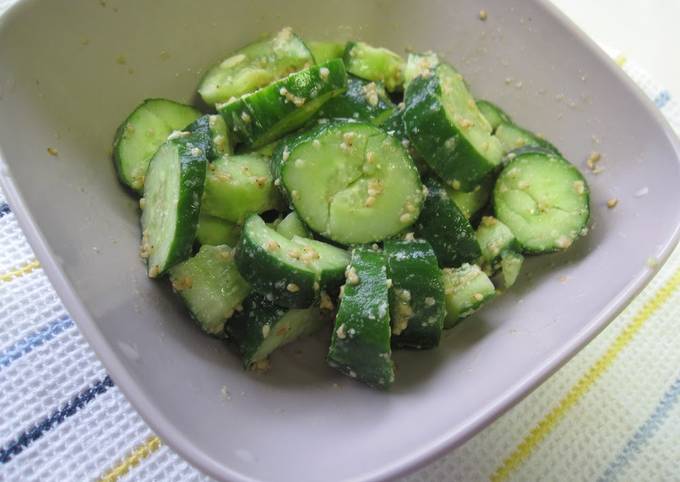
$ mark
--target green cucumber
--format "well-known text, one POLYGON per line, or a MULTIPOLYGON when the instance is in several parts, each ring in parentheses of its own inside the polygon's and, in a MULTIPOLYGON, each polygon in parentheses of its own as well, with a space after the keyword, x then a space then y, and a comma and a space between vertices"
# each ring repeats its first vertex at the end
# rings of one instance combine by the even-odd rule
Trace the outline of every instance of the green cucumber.
POLYGON ((445 187, 449 196, 458 207, 467 219, 472 219, 488 204, 493 186, 493 177, 488 177, 479 185, 469 192, 458 191, 446 186, 445 187))
POLYGON ((379 47, 374 47, 364 42, 348 42, 345 49, 344 56, 344 60, 348 72, 363 79, 376 82, 381 82, 390 93, 401 89, 403 85, 403 72, 405 64, 403 58, 394 52, 385 48, 379 47))
POLYGON ((494 217, 483 216, 475 233, 481 249, 481 268, 490 276, 501 270, 503 285, 507 289, 514 284, 519 274, 524 258, 520 253, 521 248, 510 228, 494 217))
POLYGON ((492 134, 490 125, 480 112, 461 75, 453 67, 440 62, 434 69, 426 70, 410 82, 405 94, 405 107, 403 119, 411 144, 437 175, 456 190, 471 191, 502 162, 503 150, 500 142, 492 134))
POLYGON ((480 255, 480 248, 475 236, 474 230, 465 216, 449 196, 443 184, 435 178, 430 178, 425 181, 428 193, 420 216, 415 224, 415 232, 419 237, 428 241, 432 246, 441 266, 456 267, 464 263, 476 261, 480 255))
POLYGON ((199 217, 199 221, 196 236, 198 243, 202 245, 210 245, 214 246, 221 245, 235 246, 240 236, 240 226, 225 220, 208 215, 202 214, 199 217))
POLYGON ((270 168, 270 160, 256 153, 228 156, 224 156, 211 164, 207 172, 205 191, 202 204, 202 213, 213 216, 235 223, 241 224, 248 215, 275 209, 280 206, 281 200, 277 190, 274 186, 270 168))
POLYGON ((258 90, 216 107, 235 136, 250 148, 255 148, 263 146, 282 137, 286 134, 300 127, 313 117, 325 102, 345 91, 347 85, 345 68, 341 60, 336 59, 294 73, 258 90))
POLYGON ((447 314, 444 323, 444 328, 452 328, 461 320, 470 315, 495 296, 495 287, 487 275, 483 272, 479 266, 466 263, 459 268, 453 269, 443 269, 443 279, 447 314))
POLYGON ((477 100, 476 104, 479 110, 492 127, 494 133, 501 124, 511 124, 512 122, 511 118, 498 106, 489 101, 483 100, 477 100))
POLYGON ((417 53, 409 53, 404 70, 404 88, 407 88, 411 81, 417 77, 426 75, 435 68, 437 67, 440 62, 438 55, 430 51, 431 52, 417 53))
POLYGON ((199 135, 204 136, 204 141, 208 146, 207 157, 209 161, 213 161, 221 157, 226 154, 232 154, 233 152, 230 142, 226 125, 223 118, 219 115, 204 115, 185 128, 186 130, 199 135))
POLYGON ((324 124, 283 141, 273 156, 273 166, 296 212, 310 229, 333 241, 343 244, 356 244, 378 241, 393 236, 413 224, 419 215, 423 197, 423 192, 418 173, 410 156, 400 142, 381 129, 370 124, 344 121, 336 121, 324 124))
POLYGON ((493 204, 496 217, 511 230, 525 253, 536 254, 556 251, 568 248, 578 237, 587 233, 587 224, 590 216, 589 199, 589 189, 586 181, 577 168, 561 157, 541 151, 524 151, 509 162, 498 177, 493 194, 493 204))
POLYGON ((377 388, 387 388, 394 382, 394 365, 391 359, 391 333, 386 263, 385 254, 361 246, 352 251, 351 263, 347 270, 347 279, 342 292, 342 297, 336 318, 327 360, 330 365, 345 374, 377 388))
POLYGON ((329 60, 338 58, 342 59, 344 54, 345 47, 345 43, 317 41, 309 41, 307 44, 317 64, 325 62, 329 60))
POLYGON ((304 309, 288 309, 277 306, 258 293, 252 293, 243 303, 243 310, 231 319, 225 326, 225 333, 229 339, 235 342, 241 355, 245 368, 250 368, 255 364, 268 358, 273 351, 297 339, 311 334, 317 331, 325 325, 327 321, 317 306, 304 309))
POLYGON ((116 131, 113 147, 113 156, 118 176, 121 182, 136 191, 141 192, 143 188, 145 176, 151 159, 160 146, 173 131, 182 129, 199 117, 200 113, 195 108, 166 99, 147 99, 132 112, 116 131))
POLYGON ((349 262, 349 256, 345 251, 322 242, 296 237, 289 240, 264 223, 258 215, 252 215, 246 220, 236 252, 236 262, 242 274, 255 290, 271 301, 281 306, 296 308, 305 308, 313 304, 318 298, 321 290, 334 290, 342 283, 344 270, 349 262))
POLYGON ((558 156, 562 156, 557 148, 548 141, 525 129, 511 123, 501 123, 495 131, 495 135, 500 141, 506 154, 510 153, 517 149, 528 147, 536 147, 548 150, 558 156))
POLYGON ((275 35, 265 40, 251 44, 237 51, 231 56, 207 71, 198 88, 198 92, 207 104, 212 104, 225 102, 232 98, 237 98, 245 94, 267 85, 291 73, 310 66, 315 62, 311 53, 302 40, 289 28, 285 28, 275 35))
POLYGON ((203 245, 195 256, 177 265, 170 269, 170 278, 174 291, 180 295, 193 317, 205 332, 215 335, 221 335, 223 331, 225 322, 239 309, 242 302, 250 291, 250 287, 238 272, 234 261, 233 250, 227 246, 213 246, 203 245))
POLYGON ((298 216, 296 212, 292 211, 277 224, 275 228, 278 233, 291 240, 295 236, 302 238, 311 238, 311 233, 298 216))
POLYGON ((514 285, 519 275, 524 261, 524 257, 522 254, 512 251, 506 251, 501 258, 500 267, 502 276, 503 286, 507 289, 514 285))
POLYGON ((420 349, 435 348, 439 343, 443 327, 443 322, 446 312, 442 274, 432 247, 426 240, 387 240, 384 244, 384 250, 387 258, 388 276, 392 283, 390 291, 390 306, 392 329, 392 346, 420 349))
POLYGON ((149 277, 156 277, 164 273, 167 269, 189 257, 195 239, 205 181, 207 166, 206 152, 208 147, 199 136, 195 136, 188 132, 177 132, 169 137, 161 146, 151 160, 149 166, 144 187, 144 196, 139 205, 143 207, 141 221, 143 235, 140 253, 147 263, 149 277))
POLYGON ((318 114, 320 118, 337 119, 352 119, 369 122, 379 125, 387 119, 394 111, 395 107, 380 83, 371 82, 349 75, 347 79, 347 92, 328 101, 321 109, 318 114))

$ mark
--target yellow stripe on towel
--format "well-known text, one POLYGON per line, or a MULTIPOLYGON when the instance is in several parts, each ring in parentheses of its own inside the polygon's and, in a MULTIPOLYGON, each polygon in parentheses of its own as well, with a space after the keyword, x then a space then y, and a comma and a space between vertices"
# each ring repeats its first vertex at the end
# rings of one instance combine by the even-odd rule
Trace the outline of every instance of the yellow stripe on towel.
POLYGON ((117 465, 112 468, 99 479, 104 482, 115 482, 155 452, 162 446, 162 442, 159 437, 153 435, 148 438, 146 442, 136 448, 117 465))
POLYGON ((641 308, 627 325, 623 329, 605 351, 548 414, 532 428, 529 433, 495 471, 491 477, 492 482, 498 482, 506 480, 512 472, 518 469, 530 456, 539 445, 553 430, 575 404, 586 395, 592 387, 613 364, 621 352, 634 338, 647 321, 674 293, 680 285, 680 270, 677 270, 664 286, 657 291, 641 308))
POLYGON ((8 282, 25 275, 30 273, 36 269, 40 267, 40 263, 36 260, 34 260, 16 269, 0 275, 0 282, 8 282))

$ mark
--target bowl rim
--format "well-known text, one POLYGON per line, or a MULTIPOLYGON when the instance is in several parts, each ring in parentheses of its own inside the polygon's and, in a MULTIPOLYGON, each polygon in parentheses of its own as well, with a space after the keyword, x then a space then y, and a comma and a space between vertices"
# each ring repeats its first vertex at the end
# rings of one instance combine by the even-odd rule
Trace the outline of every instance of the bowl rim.
MULTIPOLYGON (((154 409, 155 404, 138 386, 96 324, 58 263, 55 255, 28 209, 20 191, 13 181, 0 145, 0 185, 19 224, 50 282, 86 340, 123 394, 151 429, 169 446, 199 470, 217 479, 249 482, 258 480, 225 466, 193 445, 190 439, 177 429, 171 421, 154 409)), ((458 427, 451 428, 429 443, 417 448, 398 461, 363 474, 354 481, 371 482, 390 479, 412 472, 461 445, 520 401, 566 363, 624 310, 633 298, 645 288, 659 270, 643 270, 606 304, 602 310, 549 357, 496 398, 481 407, 475 415, 458 427)), ((676 160, 680 163, 680 141, 660 111, 635 83, 606 53, 560 10, 548 0, 533 0, 537 7, 556 19, 630 91, 657 122, 676 154, 676 160)), ((16 0, 0 17, 0 31, 24 10, 41 0, 16 0)), ((665 263, 680 240, 680 221, 657 255, 660 264, 665 263)))

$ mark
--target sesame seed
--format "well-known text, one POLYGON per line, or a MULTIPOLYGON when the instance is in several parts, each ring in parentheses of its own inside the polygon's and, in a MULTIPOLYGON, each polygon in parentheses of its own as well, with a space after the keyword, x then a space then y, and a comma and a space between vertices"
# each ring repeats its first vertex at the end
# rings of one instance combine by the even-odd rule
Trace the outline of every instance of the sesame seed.
POLYGON ((148 276, 151 278, 153 278, 157 277, 160 273, 160 269, 159 265, 155 265, 149 269, 148 276))
POLYGON ((431 306, 435 305, 436 302, 434 298, 432 297, 426 297, 424 301, 426 306, 431 306))
POLYGON ((616 198, 610 198, 607 202, 607 206, 610 210, 611 209, 615 208, 618 204, 619 200, 616 198))
POLYGON ((330 72, 328 68, 325 67, 321 67, 319 71, 320 77, 325 80, 329 77, 330 72))
POLYGON ((271 328, 269 324, 266 324, 262 326, 262 337, 265 338, 269 335, 271 328))
POLYGON ((459 190, 461 187, 461 182, 455 179, 451 182, 451 187, 455 190, 459 190))
POLYGON ((407 223, 411 221, 412 219, 412 218, 411 214, 407 213, 405 213, 401 215, 399 219, 401 223, 407 223))
POLYGON ((488 16, 488 15, 487 11, 482 9, 479 13, 479 18, 482 22, 483 21, 487 20, 488 16))
POLYGON ((346 325, 342 324, 336 329, 336 336, 341 339, 345 339, 346 337, 345 326, 346 325))
POLYGON ((294 293, 298 292, 300 289, 298 285, 293 283, 289 283, 286 287, 287 291, 294 293))
POLYGON ((247 112, 243 111, 240 116, 244 123, 249 123, 251 122, 251 118, 249 114, 247 112))
POLYGON ((48 154, 52 156, 58 156, 58 151, 57 149, 52 147, 48 147, 47 150, 48 154))
POLYGON ((141 197, 139 200, 139 206, 142 211, 145 207, 145 201, 146 201, 144 197, 141 197))
POLYGON ((473 298, 477 301, 482 301, 484 297, 483 296, 481 293, 474 293, 473 298))
POLYGON ((268 251, 275 251, 279 249, 280 249, 280 244, 273 240, 268 240, 266 244, 265 245, 265 249, 268 251))

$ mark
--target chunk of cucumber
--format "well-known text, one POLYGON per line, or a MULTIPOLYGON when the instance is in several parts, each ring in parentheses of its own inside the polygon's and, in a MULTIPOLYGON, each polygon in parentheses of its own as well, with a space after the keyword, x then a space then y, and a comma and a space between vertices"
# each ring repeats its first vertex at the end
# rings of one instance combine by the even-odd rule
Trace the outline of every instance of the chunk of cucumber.
POLYGON ((306 42, 317 64, 323 63, 329 60, 338 58, 342 60, 345 48, 345 43, 335 42, 313 41, 306 42))
POLYGON ((351 263, 347 269, 347 277, 335 322, 328 358, 329 364, 349 376, 377 388, 387 388, 394 382, 394 365, 391 359, 391 331, 385 254, 362 246, 352 251, 351 263))
POLYGON ((196 236, 198 243, 202 245, 210 245, 214 246, 221 245, 235 246, 240 236, 240 226, 234 223, 215 217, 209 215, 201 214, 199 217, 199 221, 196 236))
POLYGON ((494 183, 494 179, 490 176, 471 191, 467 192, 455 190, 446 185, 445 187, 449 196, 467 219, 471 221, 488 203, 494 183))
POLYGON ((234 261, 233 249, 228 246, 213 246, 203 245, 196 255, 170 269, 170 278, 174 290, 178 293, 185 303, 191 314, 205 332, 215 335, 221 335, 223 331, 225 322, 233 315, 250 291, 249 284, 240 276, 234 261))
POLYGON ((383 244, 387 259, 388 275, 391 281, 390 298, 390 307, 392 330, 392 345, 398 348, 402 347, 420 349, 434 348, 439 344, 446 312, 442 274, 432 247, 426 240, 388 240, 383 244))
POLYGON ((151 160, 149 166, 144 187, 143 209, 141 220, 143 235, 140 253, 147 262, 149 277, 156 277, 164 273, 167 269, 189 257, 196 234, 207 167, 206 151, 208 146, 201 142, 201 136, 195 136, 188 132, 180 132, 163 143, 151 160))
POLYGON ((328 100, 343 93, 347 86, 345 67, 340 59, 335 59, 319 65, 315 65, 285 77, 265 87, 224 104, 220 104, 216 107, 236 137, 250 148, 261 147, 304 125, 328 100))
POLYGON ((498 106, 489 101, 483 100, 477 100, 476 104, 479 110, 489 123, 494 133, 501 124, 511 124, 512 122, 511 118, 498 106))
POLYGON ((512 251, 506 251, 502 256, 500 264, 503 286, 506 290, 507 289, 514 285, 519 275, 524 261, 524 257, 522 254, 512 251))
POLYGON ((387 95, 382 84, 368 81, 349 75, 347 79, 347 91, 343 94, 336 97, 326 102, 319 112, 319 117, 331 119, 352 119, 369 122, 379 125, 383 122, 393 113, 395 106, 387 95))
POLYGON ((487 275, 476 265, 465 264, 457 269, 443 269, 443 279, 447 314, 444 323, 444 328, 452 328, 461 320, 472 314, 495 295, 495 287, 487 275))
POLYGON ((237 98, 245 94, 267 85, 291 73, 310 66, 315 62, 311 53, 302 40, 288 28, 284 28, 275 35, 265 40, 251 44, 239 50, 225 60, 211 68, 204 76, 198 88, 198 92, 207 104, 212 104, 225 102, 232 98, 237 98))
POLYGON ((435 69, 440 62, 438 55, 432 52, 426 52, 422 53, 409 53, 405 66, 404 73, 404 88, 407 88, 411 81, 415 78, 427 75, 434 69, 435 69))
POLYGON ((500 141, 506 154, 520 148, 531 147, 538 147, 549 151, 560 157, 562 155, 557 148, 547 140, 541 138, 529 131, 511 123, 501 123, 495 131, 495 135, 500 141))
POLYGON ((292 211, 276 225, 276 231, 288 239, 291 239, 295 236, 302 238, 311 238, 311 234, 307 227, 304 224, 295 211, 292 211))
POLYGON ((523 257, 520 253, 521 248, 514 235, 508 227, 496 218, 489 216, 483 216, 475 233, 481 249, 481 268, 490 276, 501 270, 503 285, 507 289, 515 283, 523 263, 523 257))
POLYGON ((260 213, 280 207, 281 201, 278 191, 274 186, 270 168, 270 160, 256 153, 228 156, 223 156, 211 164, 208 170, 202 206, 203 214, 214 216, 235 223, 242 224, 246 217, 252 214, 260 213))
POLYGON ((113 156, 118 176, 121 182, 136 191, 141 192, 144 185, 144 181, 150 161, 155 153, 171 132, 182 129, 199 117, 200 113, 195 108, 166 99, 147 99, 132 112, 116 131, 113 147, 113 156))
POLYGON ((322 328, 327 321, 327 317, 323 316, 319 307, 315 306, 304 309, 288 309, 277 306, 258 293, 252 293, 243 303, 243 310, 231 319, 225 326, 225 333, 229 339, 235 342, 240 352, 245 368, 249 368, 259 361, 264 360, 275 350, 297 339, 311 334, 322 328))
POLYGON ((411 158, 399 141, 391 137, 384 130, 369 124, 344 121, 337 121, 321 125, 314 129, 292 137, 282 143, 274 154, 273 165, 296 211, 308 227, 327 238, 342 244, 354 244, 378 241, 394 235, 413 224, 419 215, 423 197, 419 176, 411 158))
POLYGON ((204 137, 203 142, 208 145, 208 150, 206 154, 209 161, 213 161, 221 157, 226 154, 232 154, 233 150, 230 142, 226 124, 220 115, 204 115, 186 127, 186 130, 204 137))
POLYGON ((318 241, 296 237, 289 240, 264 223, 258 215, 252 215, 246 220, 236 252, 236 262, 243 276, 255 290, 271 301, 281 306, 296 308, 305 308, 311 306, 319 296, 321 290, 334 290, 342 283, 344 270, 349 262, 349 257, 346 251, 318 241))
POLYGON ((399 90, 403 87, 403 78, 404 62, 403 58, 394 52, 388 49, 380 47, 374 47, 364 42, 348 42, 345 49, 344 56, 344 60, 348 72, 356 76, 370 81, 381 82, 390 93, 399 90))
POLYGON ((590 214, 589 201, 589 189, 586 181, 578 169, 561 157, 541 151, 525 151, 509 162, 498 177, 493 194, 493 201, 496 217, 511 230, 525 253, 538 254, 566 249, 580 236, 586 233, 590 214))
POLYGON ((449 196, 443 184, 432 176, 425 181, 428 193, 420 216, 415 226, 415 231, 418 236, 428 241, 434 250, 441 266, 456 267, 464 263, 476 261, 480 254, 480 248, 475 236, 474 230, 465 216, 449 196))
POLYGON ((461 75, 453 67, 440 62, 435 68, 426 70, 410 82, 405 94, 404 124, 412 145, 433 170, 440 177, 456 190, 471 191, 502 162, 503 150, 500 142, 492 134, 490 125, 480 112, 461 75))

